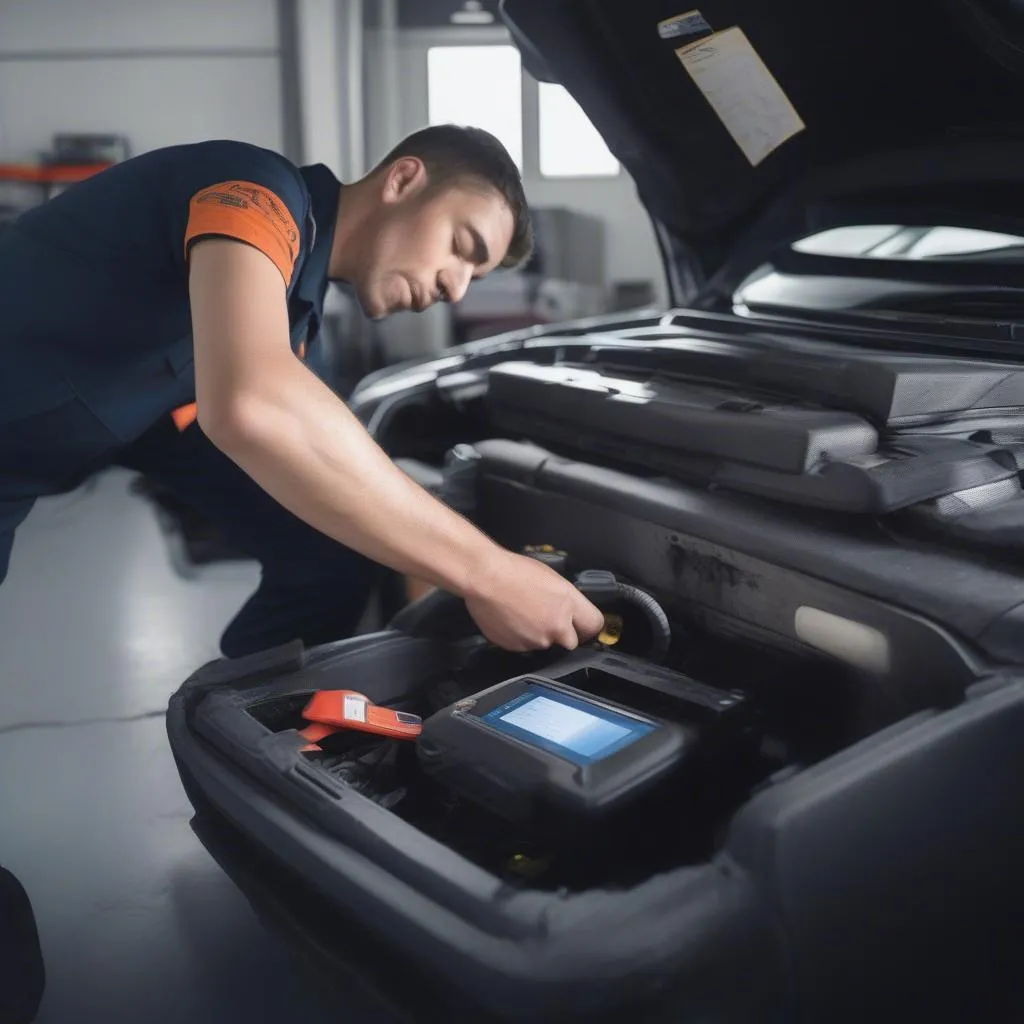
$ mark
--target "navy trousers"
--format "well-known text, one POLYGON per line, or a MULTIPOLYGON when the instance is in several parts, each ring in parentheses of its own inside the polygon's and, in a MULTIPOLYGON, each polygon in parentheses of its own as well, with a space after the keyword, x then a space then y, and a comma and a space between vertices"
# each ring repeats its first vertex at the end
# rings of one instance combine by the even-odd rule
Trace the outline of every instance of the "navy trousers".
MULTIPOLYGON (((271 498, 208 440, 196 423, 180 433, 170 420, 162 420, 135 442, 111 455, 108 463, 138 471, 171 492, 222 530, 231 544, 261 563, 261 584, 221 636, 221 650, 226 657, 237 657, 296 639, 309 646, 339 640, 354 633, 375 584, 383 574, 377 565, 308 526, 271 498)), ((6 576, 15 530, 31 509, 35 499, 6 492, 0 475, 0 584, 6 576)))
POLYGON ((46 973, 35 916, 27 895, 21 884, 9 871, 0 866, 0 1020, 7 1024, 31 1024, 36 1018, 45 991, 46 973))

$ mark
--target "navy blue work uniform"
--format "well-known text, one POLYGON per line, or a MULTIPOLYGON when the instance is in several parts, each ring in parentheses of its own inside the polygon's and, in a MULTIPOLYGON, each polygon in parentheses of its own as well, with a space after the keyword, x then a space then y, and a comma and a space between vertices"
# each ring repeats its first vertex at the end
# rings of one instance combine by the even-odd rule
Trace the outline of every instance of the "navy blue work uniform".
POLYGON ((101 468, 117 464, 142 472, 219 525, 233 544, 261 562, 262 576, 259 588, 225 632, 220 645, 226 656, 237 656, 296 638, 312 644, 338 639, 354 630, 365 606, 375 569, 367 560, 312 529, 274 501, 205 437, 194 418, 195 388, 188 281, 189 246, 207 236, 231 237, 255 246, 271 258, 286 282, 292 347, 299 359, 316 339, 321 321, 341 183, 322 165, 298 168, 278 154, 243 143, 217 141, 156 150, 116 165, 23 214, 0 235, 0 582, 6 577, 15 530, 38 497, 70 490, 101 468))

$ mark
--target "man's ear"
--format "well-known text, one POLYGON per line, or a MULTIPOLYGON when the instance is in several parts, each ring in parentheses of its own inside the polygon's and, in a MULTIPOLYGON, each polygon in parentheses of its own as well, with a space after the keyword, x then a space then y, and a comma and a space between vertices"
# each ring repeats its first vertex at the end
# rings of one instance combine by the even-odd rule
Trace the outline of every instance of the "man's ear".
POLYGON ((422 191, 427 182, 427 173, 425 165, 419 158, 409 156, 398 159, 388 167, 385 175, 382 199, 386 203, 397 203, 422 191))

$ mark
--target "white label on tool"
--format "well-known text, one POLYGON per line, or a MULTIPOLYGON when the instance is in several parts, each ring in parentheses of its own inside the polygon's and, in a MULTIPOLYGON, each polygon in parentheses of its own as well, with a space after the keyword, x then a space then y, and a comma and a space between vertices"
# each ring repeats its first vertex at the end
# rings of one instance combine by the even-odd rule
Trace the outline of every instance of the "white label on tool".
POLYGON ((364 723, 366 722, 366 701, 362 698, 350 695, 346 695, 344 699, 344 716, 346 720, 364 723))
POLYGON ((805 125, 785 93, 739 27, 734 27, 676 50, 679 59, 751 164, 756 166, 786 141, 805 129, 805 125))

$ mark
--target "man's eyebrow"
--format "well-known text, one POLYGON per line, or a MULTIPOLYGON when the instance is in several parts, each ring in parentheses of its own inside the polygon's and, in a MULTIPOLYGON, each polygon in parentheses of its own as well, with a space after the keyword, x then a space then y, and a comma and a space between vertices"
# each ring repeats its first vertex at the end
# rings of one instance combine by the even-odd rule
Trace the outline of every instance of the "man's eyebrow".
POLYGON ((478 266, 487 264, 490 258, 488 247, 482 236, 476 228, 472 226, 468 226, 468 231, 473 241, 472 261, 478 266))

